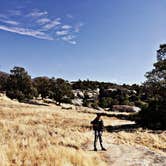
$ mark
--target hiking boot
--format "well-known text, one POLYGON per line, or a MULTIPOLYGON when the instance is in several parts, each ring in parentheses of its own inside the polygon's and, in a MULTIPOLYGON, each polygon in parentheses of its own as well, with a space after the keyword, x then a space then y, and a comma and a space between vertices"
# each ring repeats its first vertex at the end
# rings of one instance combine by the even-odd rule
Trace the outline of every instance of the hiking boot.
POLYGON ((103 146, 102 149, 103 151, 107 151, 106 150, 103 146))

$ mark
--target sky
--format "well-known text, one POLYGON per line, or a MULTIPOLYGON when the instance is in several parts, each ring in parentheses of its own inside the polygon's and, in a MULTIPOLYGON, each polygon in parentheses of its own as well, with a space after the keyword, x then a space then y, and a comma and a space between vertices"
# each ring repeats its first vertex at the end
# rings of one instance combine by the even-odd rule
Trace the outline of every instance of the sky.
POLYGON ((166 18, 166 0, 87 0, 11 0, 0 0, 0 71, 9 72, 15 66, 24 67, 32 77, 45 76, 59 78, 64 78, 65 80, 74 81, 79 79, 83 80, 88 79, 108 82, 132 84, 136 83, 139 84, 144 82, 146 78, 144 76, 146 72, 152 70, 153 64, 156 60, 156 51, 159 47, 159 45, 166 42, 166 18))

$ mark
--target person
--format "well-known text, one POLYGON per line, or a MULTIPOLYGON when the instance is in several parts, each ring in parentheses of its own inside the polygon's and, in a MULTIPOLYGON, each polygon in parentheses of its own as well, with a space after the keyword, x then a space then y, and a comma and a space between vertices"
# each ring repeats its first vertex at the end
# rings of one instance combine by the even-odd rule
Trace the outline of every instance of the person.
POLYGON ((94 151, 97 151, 97 146, 96 146, 98 138, 100 143, 101 149, 102 150, 106 151, 106 150, 103 146, 102 141, 103 143, 102 139, 102 135, 104 128, 103 120, 101 118, 101 114, 99 113, 97 113, 97 117, 92 121, 91 122, 92 126, 93 124, 94 136, 94 151))

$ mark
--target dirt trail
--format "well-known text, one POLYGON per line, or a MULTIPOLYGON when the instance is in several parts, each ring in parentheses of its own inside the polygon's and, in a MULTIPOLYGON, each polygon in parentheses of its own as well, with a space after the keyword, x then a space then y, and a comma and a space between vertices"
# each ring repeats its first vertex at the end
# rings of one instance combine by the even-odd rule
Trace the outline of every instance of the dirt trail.
MULTIPOLYGON (((106 146, 107 151, 101 151, 99 145, 98 146, 98 151, 93 153, 99 153, 100 156, 105 160, 108 165, 109 166, 165 166, 166 164, 166 156, 160 154, 151 150, 148 148, 144 146, 138 145, 134 146, 125 144, 116 144, 111 141, 112 137, 111 134, 106 133, 107 136, 103 135, 104 143, 105 148, 106 146)), ((91 151, 93 151, 93 141, 87 144, 86 149, 86 150, 91 151)), ((123 124, 127 124, 131 122, 127 121, 125 121, 127 122, 123 124)), ((93 134, 92 131, 90 134, 91 134, 93 138, 93 134)))
MULTIPOLYGON (((107 151, 105 152, 100 151, 96 152, 99 153, 108 164, 108 165, 113 166, 165 166, 166 164, 166 156, 163 156, 157 153, 152 151, 145 147, 141 146, 134 146, 122 144, 120 145, 111 144, 106 146, 107 147, 107 151)), ((93 147, 89 148, 92 149, 93 149, 93 147)))

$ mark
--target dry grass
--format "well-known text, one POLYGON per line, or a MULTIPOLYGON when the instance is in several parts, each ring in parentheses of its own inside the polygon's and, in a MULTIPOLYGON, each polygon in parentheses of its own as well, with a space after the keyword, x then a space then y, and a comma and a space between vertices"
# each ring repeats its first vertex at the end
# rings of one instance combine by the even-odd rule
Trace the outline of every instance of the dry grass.
POLYGON ((8 99, 1 98, 0 103, 0 152, 1 166, 23 166, 21 165, 29 166, 33 165, 36 166, 40 165, 45 166, 60 166, 81 165, 79 166, 99 165, 103 166, 105 164, 97 153, 82 150, 81 148, 85 143, 89 141, 90 137, 87 126, 89 125, 89 121, 92 117, 92 115, 86 115, 82 113, 78 113, 72 110, 63 110, 59 107, 53 106, 39 106, 24 104, 22 104, 8 100, 8 99))
MULTIPOLYGON (((1 166, 94 166, 92 165, 102 166, 106 165, 100 153, 95 153, 84 148, 88 144, 93 141, 92 134, 90 134, 90 126, 89 122, 95 117, 94 110, 88 110, 84 108, 77 108, 74 110, 65 110, 54 105, 42 106, 23 104, 10 100, 2 96, 0 99, 0 160, 1 166)), ((119 144, 143 145, 161 153, 165 154, 166 144, 166 136, 165 132, 158 134, 147 131, 137 130, 133 132, 128 132, 122 131, 115 133, 105 133, 106 138, 110 138, 110 143, 119 144)), ((126 121, 119 120, 116 118, 104 117, 104 121, 106 125, 116 125, 126 123, 126 121)))
POLYGON ((139 145, 142 145, 147 147, 152 150, 162 154, 162 155, 166 155, 166 132, 157 133, 146 130, 140 129, 139 129, 133 132, 129 132, 121 131, 117 133, 113 133, 111 134, 110 143, 119 144, 139 145))

